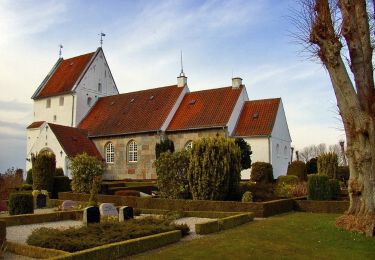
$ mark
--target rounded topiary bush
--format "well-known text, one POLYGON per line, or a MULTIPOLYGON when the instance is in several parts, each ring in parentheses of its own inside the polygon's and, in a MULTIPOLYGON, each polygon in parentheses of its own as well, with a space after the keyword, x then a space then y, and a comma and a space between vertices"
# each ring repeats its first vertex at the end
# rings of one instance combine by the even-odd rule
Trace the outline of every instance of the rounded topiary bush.
POLYGON ((273 169, 271 164, 270 163, 262 162, 256 162, 252 164, 251 173, 251 181, 258 182, 266 183, 270 183, 273 182, 274 179, 273 174, 273 169))
POLYGON ((288 165, 287 175, 292 175, 296 176, 301 180, 306 180, 307 178, 306 170, 306 166, 304 162, 300 161, 294 161, 288 165))
POLYGON ((312 174, 314 174, 318 172, 317 167, 317 158, 313 158, 309 160, 306 164, 306 171, 307 175, 312 174))
POLYGON ((34 204, 33 195, 30 193, 11 193, 9 197, 9 202, 8 206, 10 215, 29 214, 34 212, 34 204))
POLYGON ((60 167, 58 168, 56 168, 55 175, 56 176, 64 176, 64 172, 62 168, 60 167))
POLYGON ((242 198, 242 202, 253 202, 253 196, 251 192, 250 191, 246 191, 243 195, 242 198))
POLYGON ((45 151, 40 153, 36 155, 32 154, 31 158, 32 162, 32 170, 33 190, 47 190, 51 192, 53 188, 53 177, 55 173, 56 169, 56 159, 54 154, 50 152, 45 151))
POLYGON ((308 199, 311 200, 327 200, 331 199, 331 190, 328 176, 326 175, 324 175, 312 174, 308 176, 308 183, 307 187, 308 191, 308 199))

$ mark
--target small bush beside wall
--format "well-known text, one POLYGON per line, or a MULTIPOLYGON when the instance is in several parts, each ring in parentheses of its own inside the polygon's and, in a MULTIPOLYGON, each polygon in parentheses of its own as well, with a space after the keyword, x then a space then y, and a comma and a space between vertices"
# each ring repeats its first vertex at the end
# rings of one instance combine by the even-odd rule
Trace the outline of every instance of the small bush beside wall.
POLYGON ((255 182, 269 183, 273 182, 274 179, 273 174, 273 169, 271 164, 270 163, 262 162, 256 162, 252 164, 251 176, 251 180, 255 182))
POLYGON ((289 164, 287 173, 288 177, 290 175, 296 176, 300 179, 298 180, 302 180, 302 181, 307 179, 306 168, 306 166, 304 162, 300 161, 293 161, 293 162, 289 164))
POLYGON ((331 198, 331 190, 329 182, 329 179, 327 175, 321 175, 313 174, 308 176, 308 199, 311 200, 330 200, 331 198))
POLYGON ((54 183, 53 187, 52 198, 57 198, 58 196, 58 192, 64 192, 71 191, 71 180, 66 176, 55 176, 54 179, 54 183))
POLYGON ((28 193, 12 193, 11 195, 10 193, 8 208, 9 206, 9 213, 10 215, 29 214, 34 212, 34 202, 32 194, 28 193))

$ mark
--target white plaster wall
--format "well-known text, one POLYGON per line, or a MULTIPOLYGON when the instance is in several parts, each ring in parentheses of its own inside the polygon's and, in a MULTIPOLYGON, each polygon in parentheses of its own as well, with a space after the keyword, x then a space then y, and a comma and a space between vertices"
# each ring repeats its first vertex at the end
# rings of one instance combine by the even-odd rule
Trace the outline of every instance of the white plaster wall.
MULTIPOLYGON (((248 137, 243 139, 251 146, 252 153, 253 152, 251 156, 252 163, 257 162, 270 162, 269 159, 269 148, 268 137, 248 137)), ((251 169, 241 170, 241 178, 244 179, 250 179, 251 169)))
POLYGON ((70 94, 64 95, 34 100, 33 107, 34 114, 33 115, 33 122, 38 121, 44 121, 61 125, 71 126, 72 122, 72 116, 73 96, 70 94), (46 104, 48 99, 52 100, 50 108, 47 108, 46 104), (60 97, 64 97, 64 102, 63 106, 60 106, 60 97), (56 120, 54 120, 54 116, 56 116, 56 120))
POLYGON ((165 131, 173 118, 183 99, 185 95, 185 94, 189 92, 188 86, 186 84, 183 89, 180 94, 180 95, 176 101, 176 102, 170 112, 165 121, 161 127, 161 131, 165 131))
POLYGON ((288 164, 290 160, 291 150, 291 138, 286 118, 285 113, 282 102, 281 100, 279 107, 270 140, 271 146, 271 162, 273 166, 274 178, 276 178, 281 175, 286 175, 288 164), (277 150, 277 146, 279 147, 277 150))
POLYGON ((249 100, 248 95, 245 87, 244 86, 239 97, 233 110, 228 122, 227 126, 229 135, 231 136, 232 135, 235 128, 238 120, 240 116, 244 103, 244 102, 249 100))
POLYGON ((110 72, 108 64, 106 63, 104 55, 102 51, 99 51, 95 58, 82 78, 78 85, 75 89, 75 101, 76 113, 75 117, 74 126, 77 126, 86 115, 100 97, 108 96, 118 94, 118 91, 113 78, 110 72), (102 91, 98 91, 98 84, 101 83, 102 91), (91 105, 88 105, 87 101, 90 96, 91 98, 91 105))
MULTIPOLYGON (((46 125, 40 129, 38 136, 30 149, 27 154, 27 159, 31 159, 31 155, 32 153, 36 154, 45 149, 48 149, 54 153, 56 157, 56 168, 60 167, 64 169, 64 174, 70 178, 71 178, 70 172, 67 168, 66 161, 66 157, 67 157, 63 149, 51 129, 50 130, 49 126, 47 130, 46 125), (62 155, 61 153, 62 150, 62 155)), ((31 162, 27 161, 26 170, 29 170, 31 167, 31 162)))

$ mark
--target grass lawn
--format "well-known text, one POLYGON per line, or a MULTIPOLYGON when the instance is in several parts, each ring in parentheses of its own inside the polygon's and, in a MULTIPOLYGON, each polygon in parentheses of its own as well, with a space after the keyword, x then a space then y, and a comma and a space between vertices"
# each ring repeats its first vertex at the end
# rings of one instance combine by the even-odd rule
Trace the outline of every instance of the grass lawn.
POLYGON ((363 235, 344 231, 338 229, 334 226, 335 218, 339 215, 329 214, 300 213, 288 213, 249 223, 230 230, 225 231, 187 242, 182 242, 133 257, 136 259, 246 259, 356 259, 360 260, 365 259, 375 259, 375 238, 369 238, 363 235))

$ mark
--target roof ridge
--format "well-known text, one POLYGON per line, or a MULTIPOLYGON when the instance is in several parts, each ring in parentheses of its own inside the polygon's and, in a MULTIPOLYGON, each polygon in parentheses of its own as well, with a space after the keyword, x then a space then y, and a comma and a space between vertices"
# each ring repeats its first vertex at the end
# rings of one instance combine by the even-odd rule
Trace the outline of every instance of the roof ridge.
POLYGON ((109 96, 101 97, 99 98, 102 99, 111 97, 124 96, 122 95, 134 94, 143 92, 147 92, 155 90, 168 88, 177 87, 177 84, 173 85, 171 85, 160 87, 159 87, 148 89, 139 90, 130 92, 123 93, 109 96))
POLYGON ((244 87, 243 85, 239 88, 233 88, 232 86, 220 87, 216 88, 202 89, 204 90, 191 91, 188 93, 186 94, 194 93, 198 93, 202 92, 209 91, 219 90, 228 89, 230 88, 234 90, 238 89, 242 89, 244 87))
POLYGON ((281 97, 277 97, 279 98, 268 98, 258 99, 245 101, 245 103, 257 102, 258 101, 268 101, 277 100, 281 100, 281 97))
POLYGON ((83 56, 92 55, 96 53, 96 51, 92 52, 91 52, 75 56, 65 59, 63 58, 62 57, 63 61, 67 61, 72 59, 79 58, 83 56))

